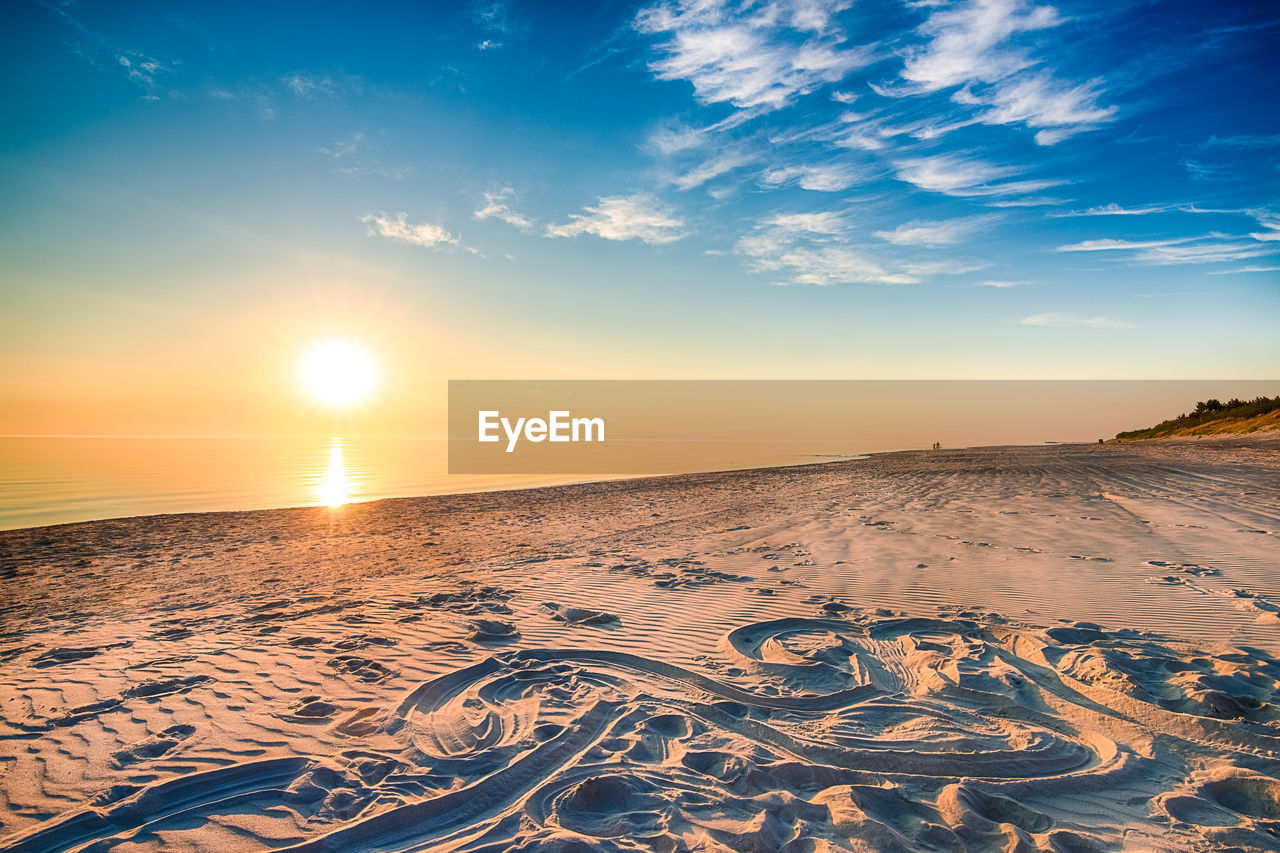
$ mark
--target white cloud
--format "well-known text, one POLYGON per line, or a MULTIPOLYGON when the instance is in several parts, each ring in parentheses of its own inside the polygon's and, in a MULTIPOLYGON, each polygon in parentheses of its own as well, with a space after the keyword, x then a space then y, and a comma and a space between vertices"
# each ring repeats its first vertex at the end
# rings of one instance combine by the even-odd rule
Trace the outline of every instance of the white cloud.
POLYGON ((1190 238, 1144 241, 1133 241, 1109 238, 1103 238, 1084 241, 1077 243, 1058 246, 1056 251, 1063 252, 1129 251, 1165 247, 1187 242, 1190 238))
POLYGON ((692 189, 718 177, 752 163, 755 158, 745 153, 733 151, 728 151, 710 158, 671 181, 680 190, 692 189))
POLYGON ((975 272, 987 268, 990 264, 979 261, 951 259, 953 260, 912 261, 901 264, 901 270, 909 276, 924 278, 930 278, 942 275, 961 275, 975 272))
POLYGON ((383 214, 365 214, 360 220, 370 226, 370 233, 420 246, 436 248, 460 245, 460 237, 453 235, 442 227, 433 223, 411 224, 407 223, 407 214, 402 212, 392 219, 383 214))
POLYGON ((984 287, 1001 289, 1005 289, 1029 285, 1029 282, 1023 281, 987 280, 986 281, 976 282, 972 286, 979 287, 984 287))
POLYGON ((1035 138, 1039 145, 1052 145, 1074 134, 1086 131, 1113 118, 1116 112, 1115 107, 1102 108, 1097 105, 1098 81, 1075 85, 1062 82, 1045 73, 1032 76, 1024 76, 996 89, 989 98, 990 109, 979 117, 985 124, 1023 124, 1031 128, 1041 128, 1035 138))
POLYGON ((823 165, 796 165, 769 169, 762 174, 760 180, 763 185, 774 187, 793 183, 806 190, 826 192, 838 192, 847 189, 857 181, 858 175, 852 167, 842 164, 827 164, 823 165))
POLYGON ((684 223, 651 196, 642 193, 629 196, 601 197, 595 206, 587 206, 584 214, 570 214, 570 222, 559 225, 548 225, 545 232, 547 237, 571 237, 583 234, 592 234, 610 240, 638 239, 649 244, 663 244, 682 239, 684 223))
POLYGON ((920 280, 910 273, 892 270, 848 246, 836 244, 838 236, 845 230, 846 224, 841 216, 832 212, 777 214, 762 221, 754 231, 740 238, 735 245, 735 252, 742 258, 748 270, 759 273, 780 272, 786 279, 776 283, 825 286, 841 284, 875 283, 882 284, 915 284, 920 280))
POLYGON ((1212 136, 1199 146, 1204 149, 1221 148, 1232 148, 1248 150, 1262 150, 1275 147, 1280 147, 1280 134, 1266 135, 1252 135, 1247 134, 1223 137, 1212 136))
POLYGON ((484 193, 485 205, 472 213, 476 218, 482 220, 494 218, 526 231, 532 230, 535 225, 534 220, 513 210, 508 202, 514 199, 515 193, 511 187, 505 187, 496 191, 484 193))
POLYGON ((931 222, 921 221, 912 221, 899 226, 892 231, 876 231, 873 235, 896 245, 907 246, 935 247, 957 244, 991 221, 991 217, 967 217, 958 219, 931 222))
POLYGON ((977 116, 984 124, 1021 124, 1037 130, 1036 143, 1049 146, 1115 118, 1116 108, 1097 105, 1101 94, 1101 80, 1078 83, 1064 82, 1014 42, 1020 34, 1055 27, 1064 22, 1053 7, 1035 5, 1024 0, 970 0, 965 3, 946 6, 932 13, 919 31, 930 39, 922 46, 909 50, 901 75, 905 85, 875 87, 880 94, 900 97, 962 86, 951 99, 959 104, 987 108, 977 116))
POLYGON ((823 85, 843 79, 851 70, 866 65, 871 59, 870 50, 848 47, 832 16, 852 5, 852 0, 821 3, 810 0, 794 0, 758 5, 733 3, 728 0, 694 0, 678 3, 662 3, 643 9, 635 19, 635 28, 645 34, 671 37, 657 48, 663 55, 649 67, 662 80, 687 80, 693 85, 696 98, 703 103, 730 103, 740 108, 768 110, 779 108, 823 85))
POLYGON ((791 274, 791 283, 824 286, 861 283, 906 284, 918 283, 918 279, 909 275, 889 273, 880 265, 847 248, 832 246, 818 247, 796 247, 774 257, 764 257, 756 260, 761 270, 785 270, 791 274))
POLYGON ((960 197, 1013 195, 1033 192, 1059 185, 1061 181, 1043 180, 1001 182, 1023 170, 1013 167, 999 166, 972 158, 951 154, 897 161, 893 164, 898 178, 922 189, 960 197))
POLYGON ((1132 324, 1125 321, 1118 320, 1105 316, 1088 317, 1069 313, 1053 312, 1032 315, 1024 318, 1019 321, 1023 325, 1043 327, 1084 327, 1096 329, 1117 329, 1132 328, 1132 324))
POLYGON ((1139 216, 1176 211, 1191 212, 1198 212, 1193 208, 1189 208, 1184 205, 1150 205, 1145 207, 1125 208, 1113 202, 1106 205, 1092 207, 1084 210, 1052 212, 1046 215, 1052 218, 1086 217, 1099 216, 1139 216))
POLYGON ((1280 272, 1280 266, 1251 266, 1233 269, 1210 271, 1209 274, 1220 275, 1234 274, 1253 273, 1280 272))
POLYGON ((1053 7, 1030 5, 1022 0, 971 0, 966 3, 945 7, 931 15, 919 31, 932 38, 925 45, 908 53, 901 76, 925 91, 934 91, 975 81, 991 83, 1001 80, 1031 65, 1033 61, 1022 51, 1005 44, 1014 34, 1057 26, 1062 21, 1053 7))
POLYGON ((807 232, 816 234, 833 235, 840 233, 845 229, 845 223, 842 216, 833 212, 825 211, 812 213, 778 214, 765 221, 768 226, 792 233, 807 232))
POLYGON ((1058 252, 1129 252, 1132 260, 1145 264, 1160 265, 1204 264, 1246 260, 1280 252, 1280 247, 1272 247, 1242 238, 1233 238, 1215 234, 1210 235, 1160 240, 1135 241, 1109 238, 1094 239, 1057 247, 1058 252))
POLYGON ((1252 232, 1248 235, 1255 240, 1263 242, 1273 242, 1280 241, 1280 213, 1265 209, 1249 210, 1248 214, 1252 216, 1264 230, 1260 232, 1252 232))

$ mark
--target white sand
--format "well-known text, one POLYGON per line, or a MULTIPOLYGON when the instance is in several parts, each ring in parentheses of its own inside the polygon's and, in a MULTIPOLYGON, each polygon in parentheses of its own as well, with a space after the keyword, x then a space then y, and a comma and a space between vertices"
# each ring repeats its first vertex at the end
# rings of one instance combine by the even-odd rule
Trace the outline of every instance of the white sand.
POLYGON ((1280 660, 1280 441, 1271 440, 913 452, 820 466, 403 500, 325 509, 153 517, 0 533, 3 633, 0 637, 0 848, 18 850, 614 850, 1276 849, 1280 844, 1280 660))

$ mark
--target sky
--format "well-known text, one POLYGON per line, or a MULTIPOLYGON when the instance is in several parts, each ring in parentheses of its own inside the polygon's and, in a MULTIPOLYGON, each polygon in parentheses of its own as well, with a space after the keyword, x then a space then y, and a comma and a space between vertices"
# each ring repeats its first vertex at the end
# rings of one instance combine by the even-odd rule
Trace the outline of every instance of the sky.
POLYGON ((294 363, 308 344, 329 336, 362 340, 382 366, 380 393, 341 425, 407 435, 441 422, 447 379, 667 378, 1270 379, 1280 374, 1280 15, 1275 2, 1073 2, 901 0, 648 3, 167 3, 14 0, 1 13, 4 129, 0 149, 0 433, 207 434, 329 429, 336 419, 300 395, 294 363))

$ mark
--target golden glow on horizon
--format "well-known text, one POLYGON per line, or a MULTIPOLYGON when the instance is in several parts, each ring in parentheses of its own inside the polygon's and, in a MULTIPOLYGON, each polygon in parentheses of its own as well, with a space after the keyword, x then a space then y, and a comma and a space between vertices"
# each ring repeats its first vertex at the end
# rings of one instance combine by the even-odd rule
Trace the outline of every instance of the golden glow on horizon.
POLYGON ((349 483, 345 473, 341 440, 334 440, 331 446, 328 467, 319 486, 319 496, 322 503, 332 508, 340 507, 346 503, 349 497, 349 483))
POLYGON ((369 395, 377 384, 378 368, 373 355, 360 344, 350 340, 330 339, 315 344, 304 353, 300 362, 300 377, 306 391, 318 401, 335 406, 344 406, 361 401, 369 395))

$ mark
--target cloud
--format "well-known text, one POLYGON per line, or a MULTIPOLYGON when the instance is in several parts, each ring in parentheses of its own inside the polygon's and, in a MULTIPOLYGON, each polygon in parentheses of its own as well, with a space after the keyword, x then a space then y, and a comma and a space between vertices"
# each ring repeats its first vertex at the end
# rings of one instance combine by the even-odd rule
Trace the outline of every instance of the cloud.
POLYGON ((280 82, 291 92, 300 98, 311 99, 321 97, 331 97, 336 93, 337 87, 334 80, 329 75, 317 75, 298 72, 282 77, 280 82))
POLYGON ((1252 232, 1248 235, 1255 240, 1263 242, 1273 242, 1280 241, 1280 213, 1265 209, 1255 209, 1246 212, 1253 217, 1264 230, 1260 232, 1252 232))
POLYGON ((1114 119, 1117 108, 1099 106, 1102 80, 1073 83, 1060 79, 1014 41, 1021 34, 1056 27, 1064 21, 1052 6, 1037 6, 1024 0, 971 0, 965 3, 944 6, 933 12, 918 31, 929 38, 924 44, 908 50, 901 76, 904 84, 875 87, 881 95, 901 97, 960 87, 951 99, 958 104, 985 108, 976 118, 985 124, 1000 125, 1022 124, 1038 131, 1034 138, 1039 145, 1050 145, 1114 119))
POLYGON ((960 275, 972 273, 990 267, 988 263, 980 261, 950 259, 952 260, 911 261, 901 264, 901 271, 910 276, 924 278, 930 278, 942 275, 960 275))
POLYGON ((991 221, 991 217, 978 216, 942 221, 929 222, 916 220, 901 225, 892 231, 875 231, 874 236, 899 246, 937 247, 956 244, 968 237, 983 226, 991 221))
POLYGON ((852 4, 852 0, 821 3, 810 0, 794 0, 758 5, 733 3, 728 0, 701 0, 697 2, 661 3, 641 10, 633 23, 640 33, 670 37, 656 48, 662 56, 648 66, 660 80, 689 80, 700 103, 728 103, 743 109, 776 110, 825 84, 838 82, 854 69, 870 63, 872 55, 869 49, 845 46, 845 37, 832 18, 852 4))
POLYGON ((765 224, 772 228, 791 233, 809 232, 814 234, 833 235, 841 233, 847 227, 843 217, 833 212, 824 212, 785 214, 778 214, 766 220, 765 224))
POLYGON ((1015 167, 999 166, 958 154, 942 154, 933 156, 898 161, 893 164, 899 179, 923 189, 953 196, 1000 196, 1034 192, 1050 187, 1060 185, 1061 181, 1047 180, 1001 181, 1024 170, 1015 167))
POLYGON ((765 255, 753 256, 756 271, 786 270, 791 276, 790 283, 797 284, 825 286, 841 284, 873 283, 888 284, 908 284, 917 283, 918 279, 909 275, 889 273, 882 266, 847 248, 835 246, 818 247, 796 247, 773 256, 765 255))
POLYGON ((1136 241, 1108 238, 1103 238, 1084 241, 1077 243, 1058 246, 1055 251, 1062 252, 1085 252, 1142 250, 1160 247, 1165 247, 1186 242, 1192 238, 1185 238, 1166 240, 1136 241))
POLYGON ((978 287, 984 287, 1001 289, 1005 289, 1029 285, 1029 282, 1023 281, 987 280, 986 281, 976 282, 971 286, 978 287))
POLYGON ((681 190, 692 189, 720 176, 736 170, 753 162, 755 158, 751 155, 735 151, 728 151, 717 155, 705 161, 674 179, 671 183, 681 190))
POLYGON ((1280 266, 1252 266, 1233 269, 1209 271, 1209 274, 1218 275, 1253 273, 1280 272, 1280 266))
POLYGON ((1175 265, 1217 263, 1246 260, 1280 252, 1280 246, 1274 247, 1259 245, 1257 237, 1252 240, 1212 234, 1203 236, 1140 241, 1106 238, 1089 240, 1057 247, 1058 252, 1130 252, 1130 259, 1143 264, 1170 266, 1175 265))
POLYGON ((400 180, 413 171, 411 166, 391 166, 372 156, 371 147, 363 132, 358 131, 328 147, 320 147, 318 151, 335 161, 335 171, 350 177, 373 175, 396 180, 400 180))
POLYGON ((1185 205, 1150 205, 1145 207, 1125 208, 1113 202, 1105 205, 1092 207, 1084 210, 1052 212, 1045 215, 1051 218, 1087 217, 1098 216, 1140 216, 1177 211, 1186 212, 1200 212, 1195 209, 1185 205))
POLYGON ((651 196, 644 194, 636 194, 629 196, 601 197, 596 205, 585 207, 585 214, 570 214, 570 222, 559 225, 548 225, 545 232, 547 237, 571 237, 583 234, 591 234, 610 240, 638 239, 649 244, 663 244, 673 242, 687 235, 683 232, 684 223, 651 196))
POLYGON ((833 212, 776 214, 761 221, 753 231, 739 238, 734 249, 749 271, 758 273, 777 272, 786 277, 775 283, 826 286, 844 284, 914 284, 920 279, 906 272, 892 270, 838 240, 847 227, 844 218, 833 212))
POLYGON ((480 0, 471 4, 470 12, 471 18, 484 36, 475 46, 478 50, 485 51, 500 49, 504 46, 506 39, 516 34, 518 29, 513 20, 507 5, 503 0, 480 0))
POLYGON ((1053 7, 1029 5, 1021 0, 972 0, 967 3, 945 7, 933 13, 920 28, 920 32, 931 38, 926 44, 909 51, 901 76, 923 91, 934 91, 975 81, 994 83, 1030 66, 1033 62, 1024 51, 1005 44, 1014 34, 1057 26, 1062 21, 1053 7))
POLYGON ((493 218, 507 223, 525 231, 531 231, 535 225, 534 220, 513 210, 507 203, 515 198, 515 191, 510 187, 505 187, 498 190, 484 193, 485 205, 472 213, 476 218, 482 220, 493 218))
POLYGON ((770 169, 761 174, 760 183, 766 186, 775 187, 793 183, 807 190, 825 192, 837 192, 845 190, 857 182, 858 176, 853 168, 843 164, 827 164, 795 165, 770 169))
POLYGON ((444 248, 460 245, 460 238, 434 223, 424 223, 415 225, 407 223, 407 214, 402 212, 390 219, 386 214, 367 214, 361 217, 361 221, 369 225, 369 235, 377 235, 415 245, 432 248, 444 248))
POLYGON ((1224 148, 1230 148, 1248 150, 1263 150, 1280 146, 1280 134, 1262 135, 1245 134, 1223 137, 1212 136, 1198 147, 1203 149, 1224 148))
POLYGON ((1070 313, 1050 312, 1031 315, 1018 321, 1023 325, 1042 327, 1055 327, 1059 328, 1074 327, 1085 327, 1095 329, 1118 329, 1133 328, 1132 324, 1106 316, 1087 317, 1070 313))
POLYGON ((1052 145, 1075 134, 1089 130, 1113 118, 1116 112, 1116 107, 1101 108, 1097 105, 1099 80, 1075 85, 1056 80, 1046 73, 1018 79, 996 89, 987 100, 991 107, 978 118, 985 124, 1024 124, 1030 128, 1042 128, 1034 137, 1039 145, 1052 145))
POLYGON ((124 48, 105 35, 85 25, 78 15, 84 14, 77 4, 68 0, 39 0, 39 4, 50 10, 74 31, 73 40, 69 42, 72 52, 95 69, 104 70, 104 66, 122 69, 126 79, 142 91, 144 99, 158 102, 160 94, 174 95, 163 89, 158 79, 162 74, 172 73, 173 65, 139 51, 124 48))

